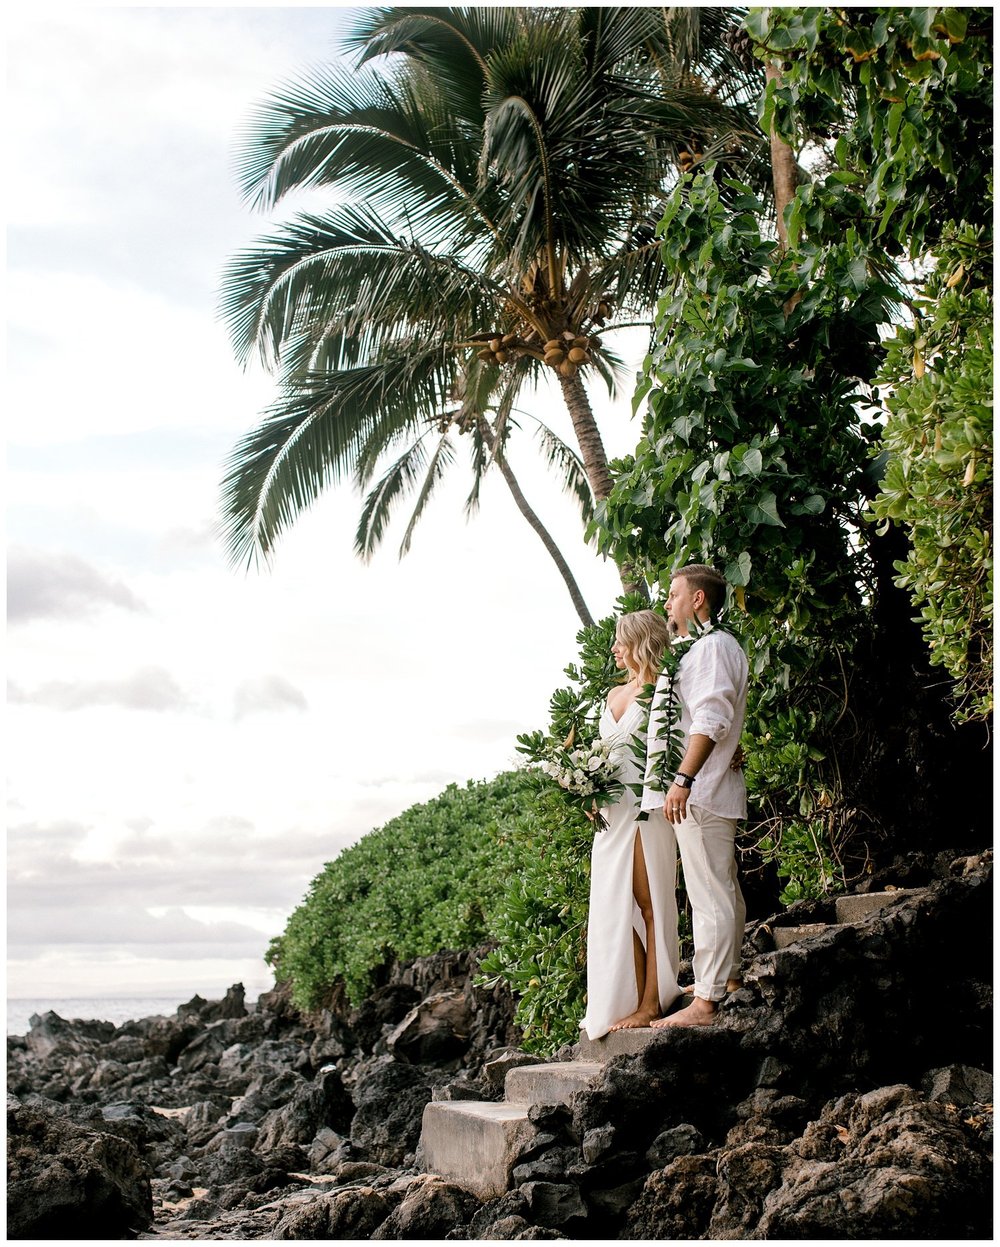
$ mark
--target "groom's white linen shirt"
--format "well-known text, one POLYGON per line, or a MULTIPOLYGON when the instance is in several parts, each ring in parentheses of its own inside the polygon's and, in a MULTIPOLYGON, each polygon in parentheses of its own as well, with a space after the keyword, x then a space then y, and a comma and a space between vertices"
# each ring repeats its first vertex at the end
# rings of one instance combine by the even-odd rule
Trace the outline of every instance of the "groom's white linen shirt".
MULTIPOLYGON (((686 749, 693 734, 705 735, 717 743, 698 773, 690 793, 689 803, 721 817, 733 819, 746 818, 746 789, 742 771, 729 768, 739 743, 746 712, 748 662, 740 645, 731 634, 713 629, 704 631, 683 656, 677 670, 675 695, 680 707, 680 723, 686 749)), ((664 672, 657 681, 650 713, 646 770, 641 806, 643 810, 662 809, 665 793, 657 787, 654 770, 656 755, 665 751, 666 741, 658 738, 669 677, 664 672)), ((674 644, 686 642, 688 638, 676 638, 674 644)))

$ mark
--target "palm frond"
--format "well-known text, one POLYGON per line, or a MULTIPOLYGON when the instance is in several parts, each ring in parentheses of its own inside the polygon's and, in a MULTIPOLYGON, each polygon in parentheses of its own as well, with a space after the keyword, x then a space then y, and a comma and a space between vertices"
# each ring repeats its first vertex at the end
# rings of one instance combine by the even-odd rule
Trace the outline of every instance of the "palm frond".
POLYGON ((561 477, 564 490, 577 500, 583 522, 587 524, 593 516, 594 498, 582 460, 576 452, 542 421, 536 419, 536 436, 542 449, 547 465, 557 471, 561 477))
POLYGON ((254 563, 270 554, 277 539, 327 486, 351 472, 376 430, 379 413, 391 409, 394 429, 420 431, 446 400, 453 362, 436 344, 420 349, 413 345, 405 355, 361 368, 296 380, 272 407, 261 424, 239 441, 228 463, 222 487, 223 533, 233 564, 254 563))
POLYGON ((495 281, 451 255, 438 255, 415 242, 398 237, 368 205, 335 207, 325 218, 303 214, 231 260, 222 279, 221 309, 239 358, 245 361, 256 347, 268 368, 280 362, 293 343, 298 347, 290 366, 297 369, 320 344, 326 344, 325 366, 338 367, 353 364, 372 352, 384 337, 397 337, 406 326, 422 325, 424 332, 450 338, 459 337, 502 298, 495 281))
POLYGON ((426 452, 424 443, 429 431, 408 444, 402 455, 392 462, 374 487, 365 498, 355 537, 355 553, 365 562, 369 562, 383 538, 396 503, 413 488, 419 475, 426 465, 426 452))
POLYGON ((415 528, 437 483, 454 458, 454 451, 447 433, 441 435, 426 471, 423 483, 402 540, 399 551, 400 559, 409 552, 415 528))
POLYGON ((283 86, 253 114, 242 133, 238 165, 245 195, 259 208, 269 209, 290 193, 309 187, 330 186, 338 199, 370 200, 388 219, 409 219, 416 228, 448 231, 453 244, 474 245, 482 234, 497 236, 488 214, 488 199, 474 186, 478 139, 459 123, 438 85, 419 72, 389 82, 370 72, 351 74, 339 65, 304 76, 283 86))
MULTIPOLYGON (((357 64, 308 73, 279 89, 249 122, 240 162, 244 191, 259 207, 285 209, 285 220, 232 260, 222 283, 222 311, 241 359, 256 350, 281 379, 281 398, 235 450, 223 487, 227 543, 235 561, 267 557, 280 535, 326 486, 349 474, 366 494, 357 536, 359 553, 369 558, 403 496, 416 493, 401 554, 454 452, 449 429, 470 435, 474 481, 466 509, 475 510, 483 477, 495 463, 505 472, 516 395, 551 371, 519 347, 501 368, 476 354, 488 335, 594 333, 609 319, 605 299, 614 303, 614 321, 643 321, 655 305, 662 277, 655 227, 684 150, 718 155, 748 181, 762 150, 748 92, 711 81, 713 68, 728 63, 726 9, 706 10, 699 20, 649 6, 421 6, 360 10, 349 42, 357 64), (289 215, 285 197, 315 187, 329 196, 329 210, 289 215)), ((540 434, 547 463, 584 505, 579 461, 552 433, 540 434)), ((621 361, 602 343, 586 376, 614 386, 621 361)))

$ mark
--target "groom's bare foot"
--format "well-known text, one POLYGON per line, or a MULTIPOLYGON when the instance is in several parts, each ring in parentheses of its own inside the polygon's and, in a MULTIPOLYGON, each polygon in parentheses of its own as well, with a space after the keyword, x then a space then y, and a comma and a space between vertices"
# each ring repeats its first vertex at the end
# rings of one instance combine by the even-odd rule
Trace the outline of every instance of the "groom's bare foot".
POLYGON ((679 1011, 651 1023, 652 1028, 685 1027, 711 1025, 717 1016, 717 1006, 712 1002, 704 1000, 699 997, 693 997, 691 1003, 679 1011))
POLYGON ((610 1031, 639 1028, 647 1028, 654 1024, 660 1013, 642 1010, 638 1010, 610 1026, 610 1031))

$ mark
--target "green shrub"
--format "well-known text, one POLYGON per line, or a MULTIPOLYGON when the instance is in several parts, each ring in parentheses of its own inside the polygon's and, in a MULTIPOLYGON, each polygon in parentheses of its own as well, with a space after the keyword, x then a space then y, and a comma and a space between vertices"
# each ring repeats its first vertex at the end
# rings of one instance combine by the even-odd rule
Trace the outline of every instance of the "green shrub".
POLYGON ((546 1055, 579 1038, 579 1023, 585 1011, 586 965, 586 928, 593 829, 582 814, 568 805, 554 787, 549 786, 507 826, 519 865, 490 924, 492 936, 499 946, 482 961, 483 983, 507 982, 518 1000, 514 1019, 523 1031, 523 1046, 529 1051, 546 1055))
POLYGON ((266 957, 279 979, 291 981, 294 1001, 302 1008, 318 1008, 336 981, 343 980, 350 1001, 357 1005, 372 987, 377 970, 393 958, 406 959, 450 948, 472 948, 485 941, 516 860, 515 845, 505 827, 536 802, 543 782, 531 772, 507 772, 490 781, 449 786, 437 799, 412 807, 345 850, 316 876, 303 903, 292 913, 283 935, 274 941, 266 957))

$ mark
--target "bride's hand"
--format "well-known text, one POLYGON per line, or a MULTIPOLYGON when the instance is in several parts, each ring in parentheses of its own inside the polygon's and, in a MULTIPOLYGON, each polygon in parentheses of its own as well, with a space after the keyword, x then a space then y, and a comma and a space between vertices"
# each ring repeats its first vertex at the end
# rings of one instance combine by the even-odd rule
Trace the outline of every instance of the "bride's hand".
POLYGON ((735 770, 742 770, 745 760, 745 753, 741 743, 737 747, 730 764, 730 769, 735 770))

